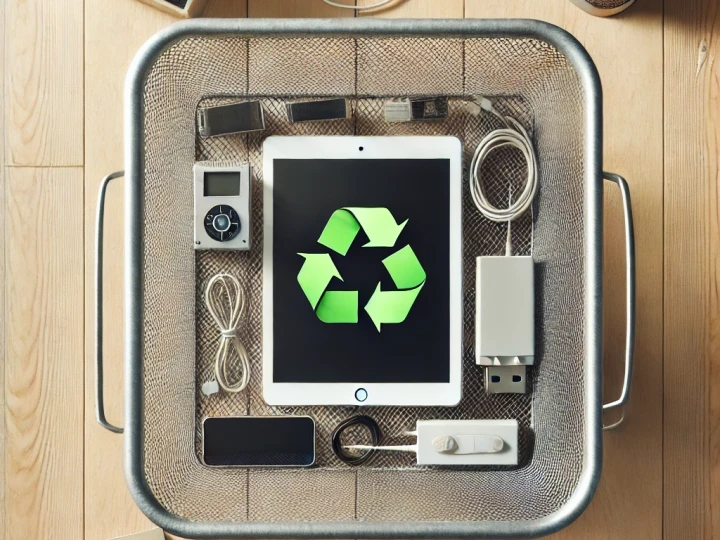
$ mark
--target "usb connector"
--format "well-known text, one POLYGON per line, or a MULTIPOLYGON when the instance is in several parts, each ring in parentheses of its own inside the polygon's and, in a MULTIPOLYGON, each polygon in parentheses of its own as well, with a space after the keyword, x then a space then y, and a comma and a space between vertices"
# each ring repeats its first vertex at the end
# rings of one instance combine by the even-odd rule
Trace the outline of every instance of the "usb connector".
POLYGON ((522 365, 513 365, 509 366, 489 366, 484 368, 484 386, 487 394, 508 393, 525 394, 527 391, 527 377, 526 366, 522 365))

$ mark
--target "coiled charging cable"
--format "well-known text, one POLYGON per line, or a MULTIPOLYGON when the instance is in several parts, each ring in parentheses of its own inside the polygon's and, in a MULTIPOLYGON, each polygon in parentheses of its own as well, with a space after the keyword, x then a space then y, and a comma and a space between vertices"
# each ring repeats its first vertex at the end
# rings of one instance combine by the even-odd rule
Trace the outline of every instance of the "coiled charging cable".
POLYGON ((481 96, 476 96, 473 101, 483 110, 493 114, 504 126, 491 132, 483 138, 476 149, 470 165, 469 188, 474 203, 478 210, 487 218, 495 222, 508 222, 508 237, 506 251, 511 252, 510 231, 510 223, 519 217, 531 207, 538 188, 538 165, 536 153, 529 134, 518 121, 509 116, 503 116, 495 110, 489 99, 481 96), (498 208, 491 203, 485 193, 485 181, 481 173, 482 165, 490 153, 498 149, 509 146, 518 149, 523 155, 527 163, 527 179, 522 191, 514 201, 510 200, 507 208, 498 208))
MULTIPOLYGON (((218 386, 227 392, 234 393, 242 391, 249 383, 251 371, 248 351, 238 337, 237 333, 240 323, 244 316, 246 305, 246 299, 245 292, 238 279, 228 274, 217 274, 208 282, 205 292, 205 303, 210 314, 215 321, 220 330, 220 343, 215 357, 214 374, 218 386), (239 376, 235 380, 231 380, 231 371, 239 371, 239 376), (236 356, 237 362, 231 362, 236 356)), ((203 385, 203 392, 207 395, 217 392, 218 388, 211 381, 203 385)))
POLYGON ((341 439, 344 432, 348 429, 355 426, 363 426, 368 430, 372 441, 371 446, 375 447, 379 445, 382 437, 382 433, 376 421, 370 417, 365 415, 358 415, 346 419, 336 426, 331 435, 332 449, 336 456, 345 463, 352 466, 356 466, 366 462, 377 452, 374 448, 360 454, 348 452, 343 445, 341 439))

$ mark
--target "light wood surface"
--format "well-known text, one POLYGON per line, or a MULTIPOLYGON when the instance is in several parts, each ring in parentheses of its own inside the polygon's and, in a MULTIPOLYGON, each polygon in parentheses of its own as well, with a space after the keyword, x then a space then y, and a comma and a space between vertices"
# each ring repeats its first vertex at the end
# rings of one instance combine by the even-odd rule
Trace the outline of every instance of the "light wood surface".
POLYGON ((664 284, 665 299, 664 438, 665 468, 664 533, 667 538, 720 538, 720 306, 718 302, 720 230, 718 226, 720 165, 720 63, 720 9, 717 3, 697 0, 665 0, 665 205, 665 261, 664 284))
MULTIPOLYGON (((95 367, 94 362, 94 306, 93 302, 94 228, 97 192, 101 178, 109 173, 123 168, 123 85, 128 66, 141 45, 156 32, 175 21, 173 17, 134 0, 86 0, 85 5, 85 128, 86 150, 85 177, 85 329, 85 487, 85 540, 103 540, 149 529, 152 525, 134 503, 125 485, 122 459, 123 437, 109 432, 99 426, 95 419, 94 396, 95 367)), ((123 426, 122 398, 123 390, 123 297, 119 294, 123 281, 123 179, 116 179, 107 192, 104 245, 105 271, 104 346, 105 402, 108 421, 123 426)))
POLYGON ((331 17, 344 17, 353 16, 353 10, 330 6, 321 1, 309 2, 306 0, 247 0, 248 16, 256 18, 266 17, 267 18, 290 18, 331 17))
MULTIPOLYGON (((403 17, 516 17, 544 19, 571 31, 588 49, 598 67, 604 87, 604 166, 628 177, 634 206, 638 265, 638 328, 633 393, 625 427, 604 437, 604 469, 597 495, 584 516, 556 537, 602 539, 666 538, 670 540, 720 537, 720 356, 717 345, 718 161, 720 118, 717 57, 720 35, 720 11, 714 0, 640 0, 630 11, 611 19, 592 18, 564 0, 398 0, 392 9, 371 11, 362 16, 403 17), (697 70, 702 40, 707 44, 705 60, 697 70)), ((94 392, 92 279, 95 200, 100 177, 122 167, 122 83, 130 60, 147 37, 176 20, 134 0, 33 0, 7 0, 4 26, 7 64, 4 129, 5 209, 5 302, 5 436, 7 472, 1 497, 5 496, 5 538, 79 538, 103 540, 152 528, 128 495, 122 472, 122 437, 105 432, 94 419, 94 392), (14 221, 28 210, 12 201, 46 200, 55 194, 64 204, 47 208, 50 222, 75 212, 51 231, 40 225, 21 236, 14 221), (25 334, 52 314, 64 313, 75 322, 84 304, 85 323, 64 332, 42 327, 43 340, 32 346, 25 334), (84 165, 84 202, 81 169, 15 169, 13 165, 84 165), (84 410, 48 407, 61 398, 84 400, 84 410), (31 253, 43 253, 35 274, 20 270, 31 253), (37 454, 38 449, 76 445, 76 453, 37 454), (50 411, 65 420, 74 415, 76 431, 66 431, 71 422, 48 423, 50 411), (84 248, 65 232, 84 228, 84 248), (29 312, 27 302, 46 302, 45 311, 29 312), (63 471, 63 498, 58 498, 57 471, 63 471), (10 24, 25 25, 29 32, 7 33, 10 24), (75 363, 65 361, 73 346, 75 363)), ((105 331, 106 410, 111 421, 122 425, 122 179, 107 193, 105 331)), ((622 216, 619 194, 609 185, 605 198, 604 336, 607 398, 619 392, 624 324, 624 266, 622 216)), ((210 16, 292 17, 353 16, 352 12, 314 0, 211 0, 206 12, 210 16)))
MULTIPOLYGON (((358 12, 360 16, 367 16, 389 18, 462 18, 464 14, 465 4, 464 0, 443 0, 439 2, 436 0, 399 0, 391 3, 392 8, 378 9, 358 12)), ((377 0, 357 0, 357 6, 365 6, 377 4, 377 0)))
POLYGON ((82 85, 83 63, 83 0, 50 1, 46 0, 6 0, 5 36, 7 69, 5 80, 5 99, 7 114, 5 135, 7 165, 46 166, 83 165, 83 96, 82 85))
POLYGON ((7 170, 5 195, 6 309, 5 382, 7 446, 6 451, 6 535, 9 540, 44 538, 81 538, 83 533, 83 317, 82 290, 83 241, 77 232, 82 230, 82 170, 78 168, 11 168, 7 170))
MULTIPOLYGON (((3 240, 3 245, 0 249, 0 410, 0 540, 5 540, 6 525, 5 496, 6 491, 5 486, 6 451, 5 406, 5 365, 6 361, 5 348, 5 315, 6 311, 5 298, 6 281, 5 276, 5 251, 4 247, 5 231, 5 141, 3 135, 5 131, 5 100, 0 98, 0 236, 3 240)), ((5 81, 5 40, 0 38, 0 81, 5 81)), ((5 28, 5 3, 0 1, 0 28, 5 28)))

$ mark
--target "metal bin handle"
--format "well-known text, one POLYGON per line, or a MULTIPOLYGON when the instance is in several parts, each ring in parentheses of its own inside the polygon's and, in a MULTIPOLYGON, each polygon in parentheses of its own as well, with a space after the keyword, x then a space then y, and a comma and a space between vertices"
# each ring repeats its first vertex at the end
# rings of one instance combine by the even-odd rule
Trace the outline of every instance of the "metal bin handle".
POLYGON ((108 184, 114 179, 124 176, 124 171, 117 171, 104 177, 100 185, 97 204, 95 246, 96 250, 95 273, 95 337, 96 391, 95 399, 97 421, 103 427, 114 433, 123 434, 123 428, 110 424, 105 417, 103 387, 103 265, 103 234, 105 197, 108 184))
MULTIPOLYGON (((603 172, 603 178, 616 184, 620 189, 622 198, 625 228, 626 280, 626 330, 624 362, 625 366, 622 389, 619 398, 609 403, 603 404, 603 412, 626 404, 629 398, 634 360, 634 349, 636 318, 636 284, 634 231, 631 201, 628 184, 624 178, 614 173, 603 172)), ((617 428, 624 420, 625 414, 624 410, 619 420, 612 424, 603 426, 603 430, 611 430, 617 428)))

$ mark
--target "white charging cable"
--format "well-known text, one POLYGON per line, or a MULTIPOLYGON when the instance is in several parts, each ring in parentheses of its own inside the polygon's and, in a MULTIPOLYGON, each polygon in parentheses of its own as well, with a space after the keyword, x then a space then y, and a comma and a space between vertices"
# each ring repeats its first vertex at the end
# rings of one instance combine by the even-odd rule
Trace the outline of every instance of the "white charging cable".
POLYGON ((238 279, 228 274, 217 274, 209 281, 205 291, 205 303, 210 314, 217 324, 221 332, 219 345, 216 355, 214 369, 215 380, 203 384, 203 391, 207 396, 218 391, 218 386, 227 392, 234 393, 242 391, 249 383, 251 372, 249 357, 247 350, 238 337, 237 331, 245 312, 246 304, 246 298, 245 293, 238 279), (232 382, 229 366, 233 357, 232 350, 236 353, 240 375, 232 382))
POLYGON ((490 220, 497 222, 511 222, 523 214, 531 205, 536 194, 538 185, 538 170, 537 157, 530 136, 520 123, 512 117, 502 115, 495 110, 491 102, 486 98, 479 96, 473 101, 482 109, 492 114, 503 123, 505 127, 494 130, 483 138, 476 149, 470 165, 469 187, 472 198, 479 211, 490 220), (498 208, 489 201, 484 191, 485 187, 484 180, 481 173, 481 166, 490 153, 507 145, 521 151, 527 163, 527 180, 521 193, 514 201, 510 201, 507 208, 498 208))
POLYGON ((378 3, 366 6, 359 6, 344 4, 339 3, 332 0, 323 0, 323 2, 331 6, 340 8, 351 9, 357 11, 365 11, 378 8, 388 4, 393 0, 382 0, 378 3))

